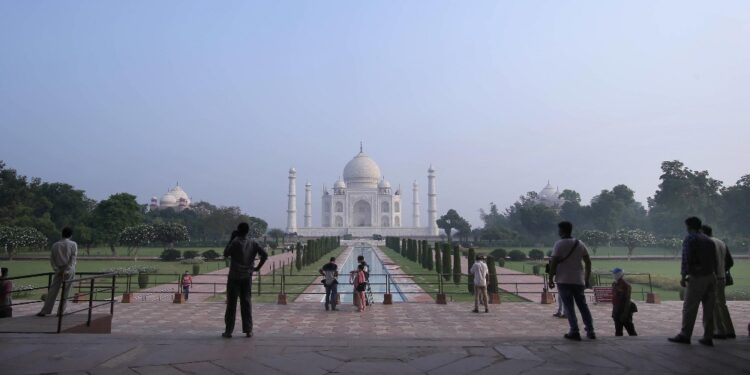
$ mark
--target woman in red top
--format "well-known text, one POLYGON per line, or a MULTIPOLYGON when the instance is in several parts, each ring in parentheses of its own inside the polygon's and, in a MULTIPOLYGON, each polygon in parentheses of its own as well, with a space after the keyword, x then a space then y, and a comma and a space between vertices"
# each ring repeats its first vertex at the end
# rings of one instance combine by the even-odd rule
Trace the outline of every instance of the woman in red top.
POLYGON ((361 312, 365 311, 366 299, 365 292, 367 279, 364 270, 364 265, 360 264, 357 271, 356 275, 354 279, 354 287, 355 293, 358 298, 358 311, 361 312))
POLYGON ((189 295, 189 291, 192 285, 192 278, 188 271, 185 271, 182 278, 182 287, 186 302, 188 299, 189 295))

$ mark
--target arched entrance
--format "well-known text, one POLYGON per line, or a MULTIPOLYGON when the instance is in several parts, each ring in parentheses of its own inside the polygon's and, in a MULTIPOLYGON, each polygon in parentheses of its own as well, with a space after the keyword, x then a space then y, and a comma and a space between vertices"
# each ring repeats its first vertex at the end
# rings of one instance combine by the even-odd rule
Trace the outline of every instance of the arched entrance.
POLYGON ((352 223, 354 227, 368 227, 372 226, 372 211, 371 206, 367 201, 361 200, 356 202, 353 208, 352 223))

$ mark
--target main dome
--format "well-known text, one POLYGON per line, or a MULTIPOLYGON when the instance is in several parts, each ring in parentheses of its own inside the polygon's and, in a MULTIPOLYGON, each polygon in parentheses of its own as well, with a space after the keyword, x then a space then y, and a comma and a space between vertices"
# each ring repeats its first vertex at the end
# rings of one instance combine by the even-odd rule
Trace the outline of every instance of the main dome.
POLYGON ((352 160, 348 162, 344 169, 343 176, 344 180, 349 188, 377 188, 381 175, 380 169, 376 162, 363 152, 359 152, 352 160))

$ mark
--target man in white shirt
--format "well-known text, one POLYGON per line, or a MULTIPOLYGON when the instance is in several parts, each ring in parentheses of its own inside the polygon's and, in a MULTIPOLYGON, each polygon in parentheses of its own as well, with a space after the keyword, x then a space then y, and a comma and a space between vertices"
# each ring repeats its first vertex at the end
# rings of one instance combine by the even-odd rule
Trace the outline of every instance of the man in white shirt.
POLYGON ((719 339, 736 338, 736 334, 726 302, 725 290, 726 286, 726 272, 730 270, 733 265, 733 259, 726 244, 720 239, 713 237, 713 232, 711 227, 707 225, 703 225, 701 231, 715 243, 717 255, 715 272, 717 280, 716 289, 716 306, 714 313, 715 333, 713 337, 719 339))
POLYGON ((485 308, 485 313, 488 313, 488 299, 487 286, 489 282, 489 278, 488 267, 485 261, 485 257, 482 255, 477 256, 477 262, 474 263, 469 271, 473 276, 474 284, 475 304, 474 313, 479 313, 478 308, 480 301, 480 299, 485 308))
POLYGON ((62 239, 54 244, 51 251, 50 262, 54 272, 53 278, 47 294, 43 308, 37 315, 42 317, 51 314, 60 288, 64 279, 66 282, 62 297, 63 302, 59 311, 64 313, 65 309, 65 305, 72 285, 71 281, 74 280, 77 255, 77 243, 69 239, 72 237, 72 229, 65 227, 62 231, 62 239))

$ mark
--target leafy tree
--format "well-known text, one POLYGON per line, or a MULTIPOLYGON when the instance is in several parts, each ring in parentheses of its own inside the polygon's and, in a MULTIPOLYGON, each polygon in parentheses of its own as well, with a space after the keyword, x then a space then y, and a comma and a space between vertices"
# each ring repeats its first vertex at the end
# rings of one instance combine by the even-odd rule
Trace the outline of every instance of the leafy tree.
POLYGON ((26 248, 39 249, 45 247, 48 239, 40 232, 34 228, 26 227, 0 226, 0 245, 4 248, 7 255, 10 260, 13 260, 13 257, 19 248, 26 248))
POLYGON ((664 161, 661 166, 662 174, 660 178, 661 182, 654 196, 648 200, 649 212, 649 217, 653 230, 658 234, 665 237, 679 237, 685 232, 683 223, 686 217, 693 216, 701 217, 706 222, 716 222, 719 216, 722 205, 719 193, 722 186, 722 182, 709 177, 708 171, 695 171, 685 167, 681 161, 664 161))
POLYGON ((584 230, 578 238, 591 248, 594 255, 596 255, 598 247, 603 246, 608 244, 611 238, 609 234, 602 231, 596 230, 584 230))
POLYGON ((651 233, 638 229, 632 230, 621 230, 617 231, 615 238, 617 242, 627 247, 628 249, 628 259, 629 261, 635 248, 648 246, 655 244, 655 237, 651 233))
POLYGON ((736 236, 745 238, 750 237, 750 174, 742 176, 734 186, 728 187, 722 190, 722 206, 723 216, 721 222, 726 230, 736 236))
POLYGON ((73 240, 75 241, 85 249, 86 255, 90 255, 90 251, 91 247, 95 245, 95 234, 92 228, 83 224, 81 224, 75 227, 73 235, 73 240))
POLYGON ((515 239, 517 235, 510 227, 508 218, 500 213, 497 206, 494 202, 490 202, 490 212, 486 212, 482 209, 480 209, 480 217, 484 223, 484 227, 481 230, 482 239, 488 240, 491 244, 493 241, 515 239))
POLYGON ((140 207, 136 201, 135 196, 125 193, 120 193, 109 196, 111 197, 98 203, 92 213, 91 220, 91 224, 95 231, 98 241, 106 244, 111 248, 112 255, 116 255, 116 251, 115 246, 119 240, 119 235, 126 227, 138 225, 143 222, 143 215, 140 207))
POLYGON ((471 227, 469 223, 457 213, 457 211, 453 209, 449 209, 447 213, 439 218, 436 223, 439 228, 444 230, 447 237, 448 242, 452 242, 452 235, 454 230, 455 230, 463 235, 467 235, 471 232, 471 227))
POLYGON ((590 207, 590 218, 596 228, 607 233, 613 233, 622 228, 646 228, 646 211, 641 204, 634 199, 634 191, 624 185, 617 185, 611 190, 602 190, 601 193, 593 198, 590 207))
POLYGON ((285 232, 281 229, 277 228, 273 228, 268 231, 268 235, 273 238, 275 242, 278 246, 279 240, 279 238, 283 238, 285 236, 285 232))
POLYGON ((659 241, 659 245, 665 248, 672 250, 672 254, 676 257, 679 254, 682 247, 683 240, 676 238, 664 238, 659 241))
POLYGON ((522 196, 514 205, 507 209, 507 215, 512 227, 527 234, 530 240, 536 243, 542 243, 551 239, 555 232, 556 225, 561 219, 555 210, 543 204, 538 203, 538 194, 535 192, 529 192, 526 196, 522 196))
POLYGON ((128 256, 133 256, 137 258, 138 250, 156 239, 156 232, 153 226, 145 224, 135 226, 127 227, 121 232, 119 239, 119 244, 127 246, 127 250, 128 256))
POLYGON ((513 261, 520 261, 525 260, 527 256, 526 255, 523 251, 519 250, 515 249, 517 250, 512 250, 509 254, 510 259, 513 261))
POLYGON ((153 240, 162 243, 165 248, 173 248, 175 243, 189 240, 189 235, 187 229, 184 225, 175 223, 158 223, 153 225, 153 229, 154 233, 153 240))

